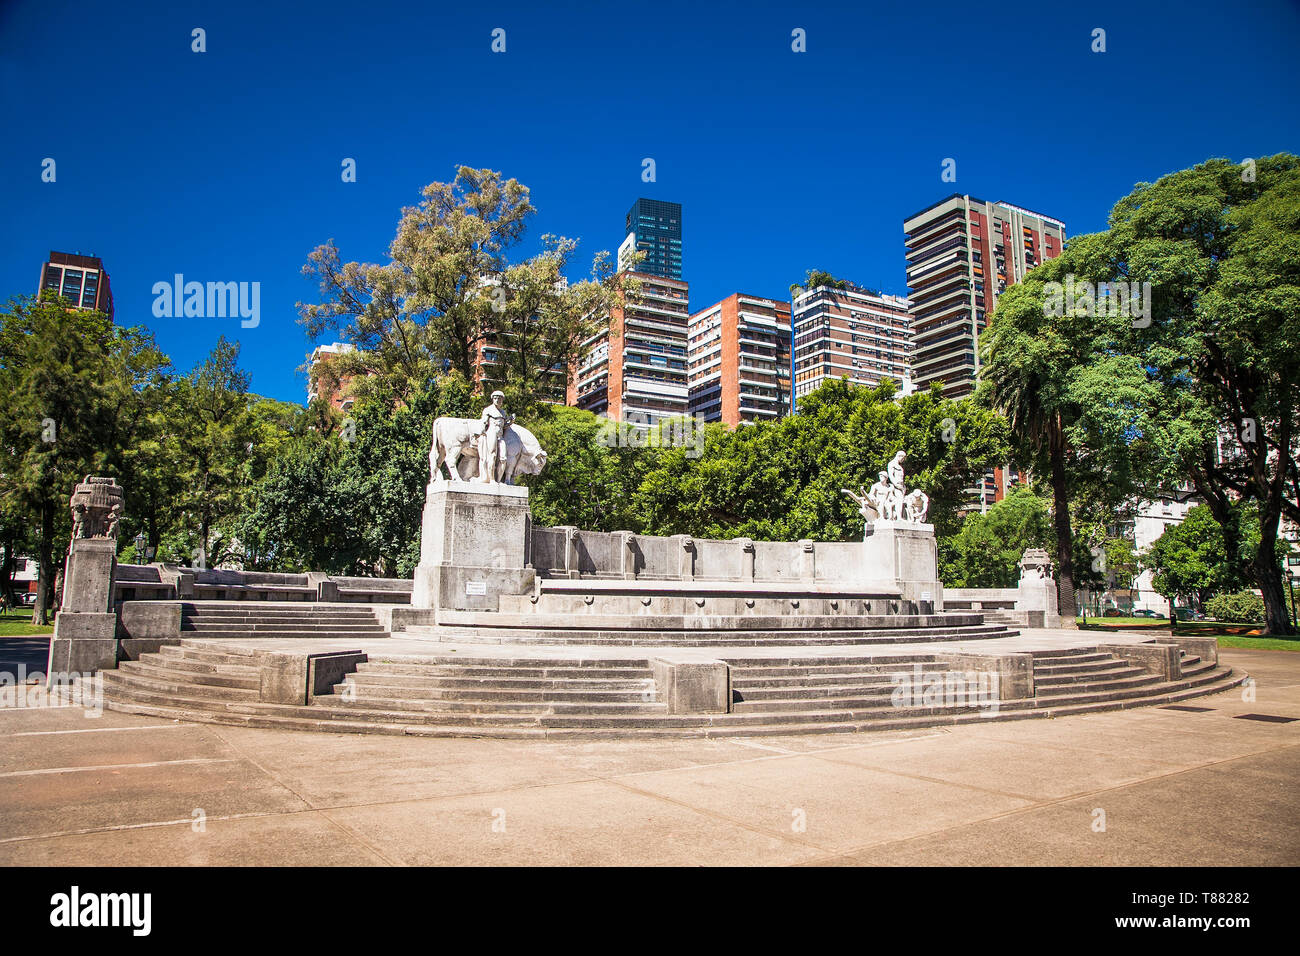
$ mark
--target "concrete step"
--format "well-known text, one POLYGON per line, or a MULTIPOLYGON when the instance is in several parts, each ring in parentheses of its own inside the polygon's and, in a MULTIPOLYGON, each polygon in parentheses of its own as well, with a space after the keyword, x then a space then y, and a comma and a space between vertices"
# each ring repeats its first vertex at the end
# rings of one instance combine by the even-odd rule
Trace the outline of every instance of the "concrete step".
POLYGON ((413 675, 366 672, 359 671, 349 676, 349 680, 360 688, 376 686, 417 689, 469 690, 484 688, 504 691, 541 689, 640 692, 647 686, 654 688, 654 678, 648 671, 633 677, 622 678, 586 677, 577 672, 571 677, 537 678, 532 677, 413 675))
POLYGON ((1099 681, 1142 674, 1148 672, 1119 660, 1098 665, 1094 669, 1060 674, 1056 673, 1041 673, 1035 668, 1035 686, 1057 686, 1083 682, 1099 681))
POLYGON ((414 675, 448 673, 476 673, 527 676, 537 676, 533 673, 568 675, 598 671, 604 676, 642 676, 650 669, 649 659, 606 658, 593 660, 556 658, 485 658, 441 656, 416 660, 405 659, 395 661, 373 656, 358 666, 358 672, 376 672, 414 675))
POLYGON ((339 696, 322 696, 313 699, 311 706, 332 708, 346 711, 351 707, 395 713, 408 712, 439 714, 486 714, 543 716, 557 714, 599 715, 622 714, 663 714, 667 712, 667 704, 655 701, 620 701, 572 703, 560 701, 493 701, 488 708, 483 701, 434 700, 403 697, 362 696, 349 700, 339 696))
MULTIPOLYGON (((894 680, 893 674, 903 675, 904 679, 911 680, 915 672, 910 669, 894 671, 837 672, 830 674, 794 674, 775 677, 755 673, 747 669, 739 672, 733 670, 732 685, 734 689, 772 689, 776 690, 829 688, 843 686, 859 687, 869 685, 896 686, 898 681, 894 680)), ((920 672, 926 678, 935 675, 947 673, 948 669, 925 669, 920 672)))
POLYGON ((222 687, 241 688, 255 690, 260 689, 260 677, 256 674, 230 674, 222 672, 207 672, 178 668, 166 662, 160 662, 155 655, 145 655, 140 661, 123 661, 118 664, 117 670, 130 674, 137 674, 159 681, 189 683, 222 687))
POLYGON ((646 680, 639 685, 616 690, 561 689, 546 685, 539 688, 529 689, 488 686, 461 688, 446 688, 434 686, 397 686, 378 683, 357 684, 349 679, 335 686, 335 694, 342 694, 347 686, 354 686, 358 697, 380 697, 419 700, 479 701, 486 705, 498 701, 544 701, 587 702, 638 702, 655 699, 655 686, 653 680, 646 680))
POLYGON ((1140 672, 1130 676, 1108 680, 1074 681, 1062 684, 1041 686, 1035 681, 1035 693, 1037 697, 1066 695, 1084 691, 1095 692, 1118 690, 1155 684, 1160 682, 1160 676, 1144 672, 1140 672))
MULTIPOLYGON (((357 674, 377 674, 431 678, 445 677, 483 679, 501 678, 534 679, 552 678, 563 679, 589 677, 607 680, 645 678, 649 673, 649 665, 623 667, 617 666, 599 668, 564 666, 547 667, 530 664, 514 666, 457 666, 452 664, 440 665, 404 665, 372 660, 358 665, 357 674)), ((618 661, 615 665, 626 662, 618 661)))
POLYGON ((869 641, 884 643, 938 639, 973 639, 1014 636, 1018 631, 995 625, 932 627, 844 628, 711 628, 689 627, 654 629, 626 628, 607 629, 572 627, 538 627, 498 626, 489 621, 472 627, 442 624, 435 627, 414 627, 409 630, 447 641, 491 643, 562 643, 591 644, 606 642, 665 644, 723 642, 736 642, 739 637, 767 642, 792 644, 801 639, 817 638, 827 643, 849 643, 869 641))
POLYGON ((159 658, 169 661, 178 659, 217 665, 244 666, 257 668, 257 662, 249 655, 239 653, 169 645, 163 645, 158 652, 159 658))
POLYGON ((377 628, 362 628, 334 627, 311 630, 293 629, 272 631, 264 628, 251 627, 247 628, 201 629, 181 629, 182 638, 208 638, 214 640, 239 640, 255 638, 294 640, 327 639, 379 639, 388 637, 387 632, 377 628))
MULTIPOLYGON (((629 733, 626 727, 489 727, 460 724, 419 725, 385 718, 384 713, 376 711, 359 718, 343 710, 320 719, 330 708, 277 705, 238 705, 232 708, 213 708, 205 701, 192 702, 120 698, 108 695, 105 705, 108 709, 170 719, 243 726, 317 731, 390 734, 419 736, 573 740, 622 738, 629 733)), ((691 726, 672 727, 658 721, 637 730, 637 736, 713 738, 915 729, 972 722, 1070 716, 1144 705, 1166 704, 1222 692, 1237 687, 1246 676, 1218 667, 1213 675, 1191 687, 1174 688, 1134 701, 1102 701, 1056 705, 1036 710, 1002 711, 991 717, 975 713, 869 717, 833 723, 814 721, 773 723, 715 724, 715 718, 702 718, 691 726)))
MULTIPOLYGON (((208 674, 244 677, 256 677, 260 673, 256 666, 246 663, 219 663, 183 657, 179 653, 167 654, 156 652, 141 655, 139 663, 147 662, 155 666, 165 667, 172 670, 201 674, 208 674)), ((118 664, 119 668, 124 664, 134 662, 124 661, 118 664)))
POLYGON ((260 695, 257 689, 223 686, 213 686, 175 677, 156 677, 118 670, 102 671, 105 693, 111 688, 127 687, 133 692, 148 692, 169 699, 198 699, 224 702, 245 700, 256 701, 260 695))

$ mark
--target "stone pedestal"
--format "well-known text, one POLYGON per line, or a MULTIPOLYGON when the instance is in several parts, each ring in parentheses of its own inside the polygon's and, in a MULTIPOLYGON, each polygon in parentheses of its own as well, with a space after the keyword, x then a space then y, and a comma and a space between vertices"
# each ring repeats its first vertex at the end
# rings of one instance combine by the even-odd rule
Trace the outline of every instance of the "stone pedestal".
POLYGON ((527 487, 473 481, 453 482, 442 480, 428 484, 422 523, 421 558, 415 574, 412 602, 414 609, 498 610, 498 598, 502 593, 521 594, 531 589, 536 575, 529 565, 531 522, 527 487))
POLYGON ((112 609, 112 603, 116 565, 116 540, 112 538, 80 538, 72 541, 64 576, 62 605, 57 615, 47 665, 47 673, 88 672, 115 667, 117 659, 116 616, 112 609))
POLYGON ((917 602, 923 614, 942 608, 942 588, 937 571, 937 547, 933 524, 880 519, 868 526, 863 545, 867 574, 872 580, 892 581, 899 586, 904 600, 917 602))

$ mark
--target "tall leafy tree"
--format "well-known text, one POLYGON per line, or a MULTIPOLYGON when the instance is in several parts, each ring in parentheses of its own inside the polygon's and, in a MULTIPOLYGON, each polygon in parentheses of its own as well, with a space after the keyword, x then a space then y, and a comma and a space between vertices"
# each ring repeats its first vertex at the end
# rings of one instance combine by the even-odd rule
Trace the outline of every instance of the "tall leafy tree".
POLYGON ((173 413, 176 417, 175 439, 182 478, 180 502, 187 526, 178 539, 191 547, 190 559, 215 565, 236 556, 236 541, 228 527, 218 536, 213 532, 241 511, 245 494, 253 479, 258 423, 251 410, 248 373, 238 366, 239 344, 229 342, 222 336, 208 357, 176 385, 173 413))
POLYGON ((1152 285, 1154 306, 1149 324, 1134 322, 1124 343, 1155 387, 1141 423, 1152 451, 1170 472, 1180 474, 1193 485, 1223 529, 1227 550, 1235 553, 1242 539, 1232 510, 1237 500, 1256 503, 1260 534, 1247 565, 1264 601, 1269 632, 1293 634, 1279 562, 1278 528, 1283 515, 1300 523, 1300 433, 1296 425, 1300 404, 1300 158, 1282 153, 1247 166, 1217 159, 1137 187, 1113 209, 1105 242, 1115 278, 1152 285))
POLYGON ((358 350, 335 357, 331 375, 350 378, 358 396, 395 394, 403 401, 412 400, 430 379, 451 373, 467 383, 475 381, 480 352, 485 346, 505 355, 514 347, 516 357, 500 364, 495 385, 509 385, 523 406, 550 392, 555 371, 566 367, 581 343, 608 321, 609 308, 624 281, 602 254, 594 260, 592 278, 569 286, 559 281, 576 245, 563 237, 543 236, 544 252, 524 262, 511 263, 510 253, 523 239, 527 218, 535 212, 527 187, 492 170, 460 166, 453 181, 425 186, 422 203, 404 209, 385 263, 344 262, 332 241, 313 250, 303 272, 320 283, 320 302, 298 304, 302 320, 312 340, 329 332, 355 345, 358 350))
POLYGON ((117 473, 147 414, 146 386, 157 383, 168 363, 145 330, 115 326, 103 313, 73 309, 66 301, 44 297, 14 299, 0 315, 0 401, 7 412, 0 420, 0 489, 7 513, 29 515, 41 582, 32 623, 47 623, 55 575, 62 562, 55 553, 62 550, 71 530, 67 503, 74 484, 87 473, 117 473))

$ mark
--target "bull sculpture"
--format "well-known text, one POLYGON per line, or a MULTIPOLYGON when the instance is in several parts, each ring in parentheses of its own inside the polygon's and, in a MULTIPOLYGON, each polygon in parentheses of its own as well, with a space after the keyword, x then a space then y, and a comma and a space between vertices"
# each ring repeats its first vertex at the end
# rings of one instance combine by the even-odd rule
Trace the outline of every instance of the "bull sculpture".
MULTIPOLYGON (((479 443, 485 429, 481 420, 462 418, 438 417, 433 424, 430 458, 430 473, 432 482, 443 480, 442 465, 446 464, 449 477, 452 482, 478 480, 489 482, 498 480, 496 476, 482 474, 479 443)), ((516 475, 539 474, 547 462, 547 454, 530 431, 518 424, 510 424, 504 431, 504 452, 498 466, 499 481, 511 485, 516 475)))

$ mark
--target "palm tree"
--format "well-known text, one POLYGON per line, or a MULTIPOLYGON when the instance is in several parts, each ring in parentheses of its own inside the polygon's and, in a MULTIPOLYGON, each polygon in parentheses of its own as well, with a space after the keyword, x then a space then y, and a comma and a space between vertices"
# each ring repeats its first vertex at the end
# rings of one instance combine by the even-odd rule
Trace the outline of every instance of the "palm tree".
POLYGON ((1013 444, 1029 462, 1045 466, 1052 489, 1059 615, 1071 626, 1077 613, 1074 579, 1073 548, 1066 465, 1070 448, 1067 427, 1076 415, 1067 393, 1066 380, 1074 354, 1060 328, 1054 327, 1043 309, 1043 282, 1028 280, 1007 290, 999 299, 997 311, 979 340, 981 367, 977 399, 1007 416, 1013 444))

